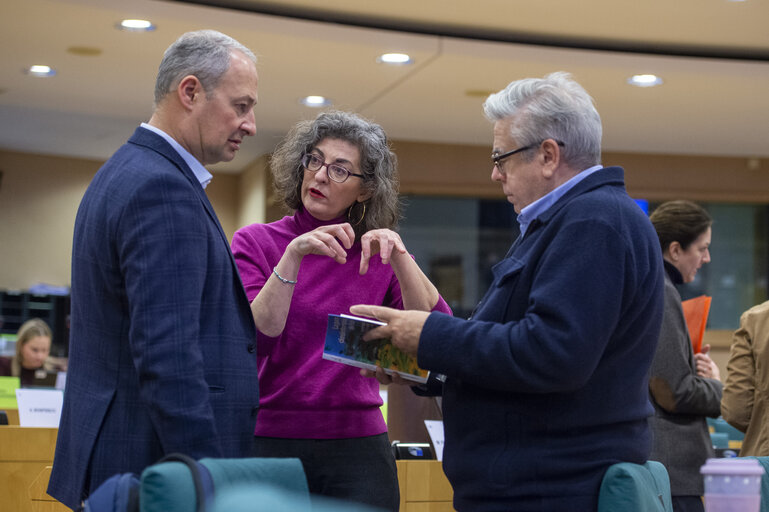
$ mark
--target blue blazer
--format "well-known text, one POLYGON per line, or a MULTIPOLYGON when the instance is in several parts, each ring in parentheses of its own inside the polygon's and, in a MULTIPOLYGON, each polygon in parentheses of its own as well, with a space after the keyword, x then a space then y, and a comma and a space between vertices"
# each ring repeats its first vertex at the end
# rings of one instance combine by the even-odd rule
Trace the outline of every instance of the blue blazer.
POLYGON ((77 214, 73 242, 69 368, 54 463, 47 493, 74 509, 87 494, 115 472, 139 472, 166 454, 179 451, 194 457, 249 457, 258 405, 258 386, 255 347, 256 332, 250 309, 226 236, 202 187, 182 158, 161 136, 139 127, 129 141, 100 169, 86 191, 77 214))

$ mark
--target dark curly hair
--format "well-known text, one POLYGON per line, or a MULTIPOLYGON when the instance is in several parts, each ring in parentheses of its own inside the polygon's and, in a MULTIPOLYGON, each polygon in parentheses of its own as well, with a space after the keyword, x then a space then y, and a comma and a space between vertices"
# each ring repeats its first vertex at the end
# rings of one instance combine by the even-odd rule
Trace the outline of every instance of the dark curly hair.
POLYGON ((356 114, 342 111, 325 111, 312 120, 301 121, 292 128, 273 153, 270 162, 277 199, 290 210, 298 210, 301 205, 301 187, 304 176, 304 169, 301 163, 302 155, 310 151, 323 139, 339 139, 351 143, 359 149, 363 188, 372 194, 364 203, 355 202, 348 214, 357 238, 369 230, 381 228, 395 229, 400 217, 400 203, 398 195, 397 161, 382 127, 356 114), (364 220, 358 222, 362 215, 364 220))

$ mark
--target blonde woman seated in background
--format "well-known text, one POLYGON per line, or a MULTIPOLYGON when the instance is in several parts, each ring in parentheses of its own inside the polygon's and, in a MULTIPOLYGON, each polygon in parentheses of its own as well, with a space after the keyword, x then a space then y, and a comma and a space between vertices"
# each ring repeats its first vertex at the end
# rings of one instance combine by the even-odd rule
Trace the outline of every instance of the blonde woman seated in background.
POLYGON ((741 315, 740 326, 733 335, 721 405, 722 416, 727 422, 745 434, 740 451, 740 456, 769 456, 769 423, 767 416, 769 381, 769 373, 765 371, 769 348, 769 301, 750 308, 741 315))
POLYGON ((17 338, 15 348, 15 355, 11 357, 0 357, 0 376, 12 376, 19 377, 21 387, 29 385, 34 381, 36 370, 52 370, 53 366, 48 359, 52 341, 52 332, 48 325, 42 320, 38 318, 33 318, 23 323, 17 333, 17 338))

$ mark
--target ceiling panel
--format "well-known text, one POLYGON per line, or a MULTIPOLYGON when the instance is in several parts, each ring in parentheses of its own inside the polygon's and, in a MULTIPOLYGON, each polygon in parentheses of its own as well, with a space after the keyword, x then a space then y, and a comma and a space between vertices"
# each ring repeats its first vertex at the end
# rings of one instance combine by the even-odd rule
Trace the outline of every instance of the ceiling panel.
MULTIPOLYGON (((250 46, 259 57, 259 104, 256 108, 258 135, 245 143, 234 162, 214 166, 217 171, 237 172, 262 153, 269 152, 288 128, 300 119, 314 117, 318 111, 299 105, 299 98, 309 94, 329 95, 337 108, 356 110, 382 124, 392 139, 401 140, 490 145, 492 130, 480 111, 483 98, 466 92, 499 90, 511 80, 561 70, 572 72, 594 97, 604 121, 604 148, 608 151, 760 157, 769 157, 769 61, 686 57, 564 48, 404 32, 307 20, 313 2, 291 1, 279 2, 301 13, 304 20, 186 3, 148 0, 28 0, 0 5, 0 43, 5 49, 0 59, 0 148, 105 159, 151 114, 154 78, 163 50, 184 31, 214 27, 250 46), (149 18, 158 28, 147 35, 115 30, 115 23, 126 17, 149 18), (624 83, 628 75, 649 72, 660 74, 666 81, 662 87, 638 89, 624 83), (374 61, 381 52, 398 50, 410 53, 416 62, 410 66, 385 66, 374 61), (57 68, 58 76, 43 80, 21 73, 24 66, 42 62, 57 68), (100 48, 99 56, 86 57, 66 52, 71 45, 100 48)), ((527 3, 490 0, 468 2, 432 1, 375 3, 327 0, 323 6, 349 17, 384 20, 403 19, 414 25, 480 27, 490 31, 506 29, 583 37, 635 37, 689 45, 717 45, 769 50, 765 26, 760 32, 753 27, 768 20, 766 3, 754 0, 738 4, 723 1, 653 1, 621 6, 626 2, 541 0, 527 3), (720 30, 711 19, 720 19, 720 30)), ((264 10, 271 2, 251 2, 264 10)))

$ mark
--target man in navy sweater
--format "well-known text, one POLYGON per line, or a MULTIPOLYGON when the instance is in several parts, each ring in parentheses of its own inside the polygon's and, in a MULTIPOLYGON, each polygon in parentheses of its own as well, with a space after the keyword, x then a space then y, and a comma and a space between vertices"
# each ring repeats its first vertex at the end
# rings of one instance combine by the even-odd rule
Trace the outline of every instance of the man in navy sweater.
POLYGON ((368 337, 390 336, 397 346, 418 357, 419 366, 446 376, 442 391, 445 429, 444 469, 454 489, 454 507, 460 511, 595 511, 600 483, 607 468, 617 462, 645 463, 652 445, 647 420, 653 411, 648 399, 647 376, 659 334, 663 304, 663 275, 659 244, 651 223, 625 190, 623 169, 600 166, 602 123, 589 94, 566 73, 558 72, 539 79, 519 79, 486 100, 483 111, 495 127, 492 176, 517 211, 521 234, 502 261, 493 268, 494 280, 469 321, 437 313, 393 310, 374 306, 354 306, 352 313, 373 316, 389 324, 370 332, 368 337))

